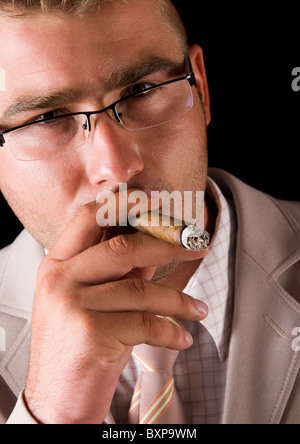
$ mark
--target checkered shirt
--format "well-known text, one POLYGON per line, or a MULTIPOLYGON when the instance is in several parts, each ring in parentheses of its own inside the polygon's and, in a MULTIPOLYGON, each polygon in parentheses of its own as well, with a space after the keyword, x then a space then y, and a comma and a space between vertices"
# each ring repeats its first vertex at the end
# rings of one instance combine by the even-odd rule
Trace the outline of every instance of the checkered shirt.
MULTIPOLYGON (((210 251, 184 290, 188 294, 197 299, 204 301, 209 306, 209 315, 204 321, 191 323, 189 330, 193 336, 194 342, 191 348, 180 352, 174 367, 174 376, 176 387, 191 424, 217 424, 222 423, 227 369, 227 359, 232 321, 234 286, 235 245, 236 237, 236 225, 234 212, 218 187, 212 180, 208 179, 207 192, 217 205, 219 211, 216 226, 215 234, 212 239, 210 251)), ((111 407, 111 411, 117 424, 125 424, 127 420, 129 407, 137 378, 141 369, 138 362, 131 358, 120 378, 111 407)))

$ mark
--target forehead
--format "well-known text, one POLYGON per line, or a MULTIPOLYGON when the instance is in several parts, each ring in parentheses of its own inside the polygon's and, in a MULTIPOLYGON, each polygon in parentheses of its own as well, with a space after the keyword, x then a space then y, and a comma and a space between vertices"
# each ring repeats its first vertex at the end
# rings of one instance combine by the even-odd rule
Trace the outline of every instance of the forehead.
POLYGON ((127 66, 131 62, 136 64, 139 59, 144 59, 148 56, 169 56, 173 53, 175 59, 180 57, 182 53, 179 39, 166 24, 158 12, 156 0, 130 0, 126 3, 120 0, 108 2, 98 13, 81 18, 72 16, 57 17, 42 15, 19 19, 1 19, 5 24, 0 32, 0 63, 6 74, 6 91, 0 93, 2 98, 0 107, 22 93, 34 92, 34 90, 78 87, 85 87, 90 82, 97 82, 100 86, 111 72, 115 72, 117 68, 127 66))

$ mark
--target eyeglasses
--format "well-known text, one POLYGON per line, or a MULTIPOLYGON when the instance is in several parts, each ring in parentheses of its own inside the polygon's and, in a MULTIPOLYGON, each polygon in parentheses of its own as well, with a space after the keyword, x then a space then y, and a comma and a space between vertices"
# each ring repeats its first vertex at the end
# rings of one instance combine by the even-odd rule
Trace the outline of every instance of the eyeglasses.
POLYGON ((83 112, 59 115, 54 111, 44 114, 44 118, 0 132, 0 147, 7 143, 16 159, 23 161, 32 161, 46 159, 62 155, 85 144, 92 130, 91 116, 106 113, 118 124, 129 130, 142 130, 156 127, 165 124, 183 116, 193 108, 193 96, 192 87, 196 85, 196 79, 192 69, 190 60, 186 58, 186 75, 160 84, 151 86, 146 82, 135 85, 131 87, 134 93, 121 98, 102 110, 90 112, 83 112))

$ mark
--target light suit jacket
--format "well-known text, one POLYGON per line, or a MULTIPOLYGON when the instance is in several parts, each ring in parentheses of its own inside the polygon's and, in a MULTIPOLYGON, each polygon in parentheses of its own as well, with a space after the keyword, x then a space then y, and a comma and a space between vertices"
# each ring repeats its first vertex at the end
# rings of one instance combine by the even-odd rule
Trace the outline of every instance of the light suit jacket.
MULTIPOLYGON (((210 176, 219 186, 227 198, 231 199, 236 211, 238 224, 237 239, 234 313, 229 353, 228 372, 223 424, 279 424, 300 423, 300 225, 300 203, 278 201, 246 185, 223 171, 211 169, 210 176)), ((34 423, 18 396, 25 384, 30 348, 30 321, 37 269, 44 256, 43 248, 24 230, 13 244, 0 252, 0 422, 19 423, 34 423)), ((114 423, 111 415, 106 421, 114 423)))

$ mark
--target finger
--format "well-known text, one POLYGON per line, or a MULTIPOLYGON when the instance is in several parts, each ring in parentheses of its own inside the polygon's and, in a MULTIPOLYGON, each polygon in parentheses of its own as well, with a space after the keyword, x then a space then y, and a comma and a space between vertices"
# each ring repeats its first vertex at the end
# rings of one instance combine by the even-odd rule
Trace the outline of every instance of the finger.
POLYGON ((152 267, 142 268, 135 268, 121 278, 122 279, 132 279, 137 278, 144 279, 150 281, 153 277, 154 276, 157 269, 156 265, 152 267))
POLYGON ((137 233, 133 235, 126 235, 118 236, 94 247, 73 258, 69 264, 73 279, 78 282, 84 283, 88 285, 94 285, 119 279, 131 271, 136 268, 157 267, 173 262, 182 262, 199 260, 207 255, 208 251, 200 252, 192 252, 180 247, 175 246, 142 233, 137 233))
POLYGON ((49 252, 47 258, 63 261, 73 257, 86 250, 97 243, 101 241, 103 234, 103 228, 97 225, 96 219, 97 205, 95 202, 83 206, 80 208, 72 220, 59 237, 53 248, 49 252))
POLYGON ((81 304, 87 309, 104 313, 121 312, 133 312, 135 311, 153 313, 163 316, 169 316, 184 320, 199 321, 204 319, 208 313, 208 307, 204 302, 198 301, 186 294, 175 290, 163 285, 151 282, 141 279, 128 279, 121 282, 114 282, 91 287, 87 287, 83 288, 79 296, 81 304))
MULTIPOLYGON (((112 219, 113 225, 118 225, 127 221, 127 216, 134 206, 136 206, 136 202, 133 204, 135 193, 141 192, 140 190, 130 189, 115 194, 111 192, 102 193, 105 198, 101 198, 101 193, 99 195, 97 201, 85 205, 79 208, 75 216, 59 237, 55 245, 50 251, 48 255, 48 259, 66 260, 75 256, 83 251, 100 242, 104 233, 103 229, 109 224, 103 218, 104 214, 108 213, 113 215, 112 219), (107 207, 105 204, 107 198, 107 207)), ((144 198, 139 207, 141 211, 148 211, 150 202, 144 192, 144 198)))
POLYGON ((141 344, 146 344, 159 347, 164 347, 176 350, 183 350, 190 347, 193 342, 192 336, 182 327, 175 323, 169 322, 150 313, 143 313, 133 312, 131 313, 113 313, 108 316, 106 315, 98 316, 95 328, 99 335, 99 340, 109 348, 110 357, 113 361, 112 351, 116 350, 118 357, 120 343, 125 346, 135 346, 141 344))

